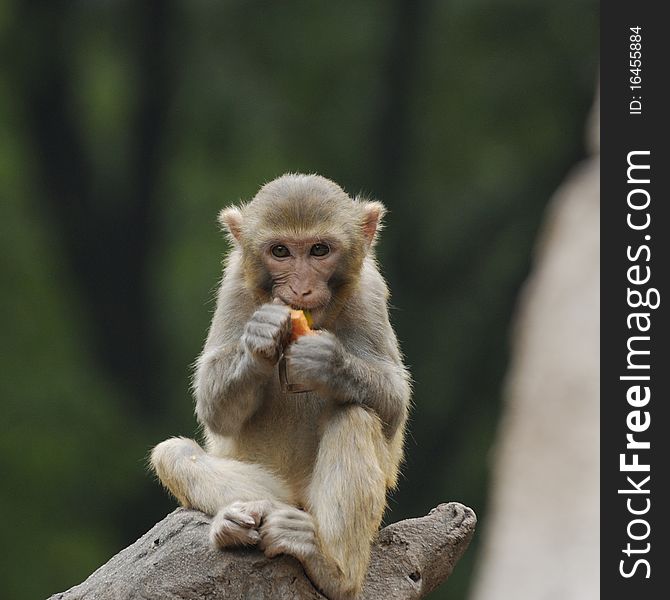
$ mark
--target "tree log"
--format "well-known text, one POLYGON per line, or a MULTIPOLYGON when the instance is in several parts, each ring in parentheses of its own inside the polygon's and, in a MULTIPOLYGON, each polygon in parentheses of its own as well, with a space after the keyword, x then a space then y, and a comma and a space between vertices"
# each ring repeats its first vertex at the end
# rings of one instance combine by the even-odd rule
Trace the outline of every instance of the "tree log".
MULTIPOLYGON (((65 592, 53 595, 49 600, 120 600, 131 599, 154 600, 226 600, 297 599, 324 600, 324 596, 313 586, 297 560, 287 556, 269 559, 256 549, 215 550, 208 541, 208 531, 211 518, 198 511, 180 508, 170 514, 136 542, 119 553, 82 583, 65 592)), ((476 526, 476 516, 469 507, 453 502, 437 506, 426 516, 394 523, 381 530, 373 546, 371 562, 360 600, 406 600, 422 598, 450 576, 456 563, 467 548, 476 526)))

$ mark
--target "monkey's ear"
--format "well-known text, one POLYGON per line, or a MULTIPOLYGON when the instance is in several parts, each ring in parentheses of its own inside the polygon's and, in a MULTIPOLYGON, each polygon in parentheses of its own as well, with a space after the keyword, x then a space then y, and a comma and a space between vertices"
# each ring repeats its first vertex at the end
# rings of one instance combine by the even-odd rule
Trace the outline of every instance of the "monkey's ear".
POLYGON ((218 216, 218 221, 227 232, 232 241, 241 243, 243 217, 242 212, 237 206, 231 206, 221 210, 218 216))
POLYGON ((365 201, 363 204, 363 212, 364 216, 363 225, 363 231, 367 246, 369 247, 374 243, 377 233, 383 228, 382 220, 386 212, 386 209, 382 203, 377 201, 365 201))

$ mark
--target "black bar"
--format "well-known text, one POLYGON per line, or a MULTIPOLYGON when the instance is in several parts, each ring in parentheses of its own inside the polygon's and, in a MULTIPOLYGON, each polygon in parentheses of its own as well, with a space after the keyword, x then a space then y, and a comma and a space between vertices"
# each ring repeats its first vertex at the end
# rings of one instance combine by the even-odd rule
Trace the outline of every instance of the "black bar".
POLYGON ((668 563, 670 495, 668 472, 670 468, 670 364, 668 314, 670 303, 670 224, 668 206, 670 202, 670 130, 668 126, 670 66, 670 23, 661 16, 664 3, 641 0, 634 2, 601 2, 601 419, 601 598, 660 599, 670 597, 670 567, 668 563), (636 461, 650 470, 636 470, 636 461))

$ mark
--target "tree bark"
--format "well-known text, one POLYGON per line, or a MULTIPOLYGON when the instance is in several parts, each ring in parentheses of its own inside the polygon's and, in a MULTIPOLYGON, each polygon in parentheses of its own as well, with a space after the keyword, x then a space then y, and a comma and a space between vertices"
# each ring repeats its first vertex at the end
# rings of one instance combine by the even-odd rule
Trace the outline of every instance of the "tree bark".
MULTIPOLYGON (((310 582, 298 561, 288 556, 269 559, 256 549, 215 550, 208 541, 208 531, 211 518, 198 511, 181 508, 171 513, 135 543, 123 550, 91 575, 87 580, 65 592, 53 595, 49 600, 109 599, 176 600, 201 600, 308 599, 321 600, 325 598, 310 582)), ((460 503, 440 504, 425 517, 400 521, 381 530, 373 546, 371 562, 360 600, 407 600, 422 598, 449 577, 455 565, 468 546, 476 525, 476 518, 473 511, 460 503)))

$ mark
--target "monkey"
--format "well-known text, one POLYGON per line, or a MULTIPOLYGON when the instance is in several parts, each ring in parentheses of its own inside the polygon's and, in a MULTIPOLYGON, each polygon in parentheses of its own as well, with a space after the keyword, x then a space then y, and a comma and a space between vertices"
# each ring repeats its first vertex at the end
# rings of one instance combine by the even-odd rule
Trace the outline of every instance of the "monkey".
POLYGON ((350 600, 360 592, 369 562, 371 545, 382 521, 388 491, 396 487, 404 450, 404 438, 411 398, 411 380, 388 316, 389 290, 375 259, 375 246, 385 212, 382 202, 349 196, 339 185, 319 175, 287 174, 263 185, 251 201, 223 208, 218 218, 232 245, 224 263, 213 319, 193 376, 196 415, 204 434, 204 448, 192 439, 174 437, 155 446, 149 460, 162 485, 183 505, 213 515, 209 538, 216 547, 256 546, 270 558, 284 553, 299 560, 312 583, 332 600, 350 600), (306 335, 289 344, 291 309, 310 310, 316 335, 306 335), (291 372, 309 392, 289 394, 280 385, 277 365, 283 356, 291 372))

